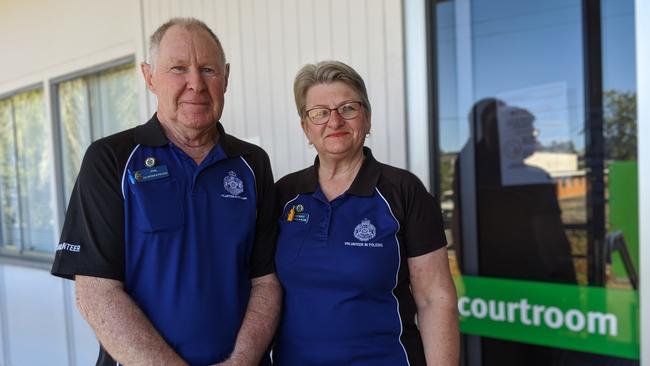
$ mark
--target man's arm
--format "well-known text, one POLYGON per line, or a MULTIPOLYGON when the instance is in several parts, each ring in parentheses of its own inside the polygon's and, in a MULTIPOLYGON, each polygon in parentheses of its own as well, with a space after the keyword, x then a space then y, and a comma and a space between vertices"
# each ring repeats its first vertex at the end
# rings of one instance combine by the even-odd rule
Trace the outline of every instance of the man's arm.
POLYGON ((233 352, 230 358, 219 365, 226 366, 257 366, 266 352, 275 333, 279 318, 282 298, 282 292, 281 287, 274 273, 252 279, 252 286, 250 298, 246 313, 239 332, 233 352))
POLYGON ((408 263, 413 293, 417 308, 417 317, 425 352, 426 361, 428 366, 457 366, 459 362, 459 337, 456 295, 455 288, 450 273, 446 248, 443 247, 432 252, 416 257, 409 258, 408 263))
POLYGON ((118 362, 125 365, 187 365, 160 335, 143 312, 124 290, 122 282, 109 279, 77 275, 75 279, 76 285, 76 298, 77 306, 82 315, 94 330, 99 341, 110 355, 118 362))

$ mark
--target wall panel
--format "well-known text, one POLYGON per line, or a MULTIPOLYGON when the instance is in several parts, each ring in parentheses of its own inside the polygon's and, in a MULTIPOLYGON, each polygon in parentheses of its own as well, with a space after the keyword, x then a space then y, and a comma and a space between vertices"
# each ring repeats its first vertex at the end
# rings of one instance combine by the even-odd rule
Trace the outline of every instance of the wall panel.
POLYGON ((144 12, 144 34, 148 36, 161 24, 172 16, 195 16, 210 25, 221 38, 231 65, 231 71, 224 114, 222 118, 227 130, 262 146, 270 154, 276 178, 310 164, 316 152, 308 146, 299 126, 299 119, 295 111, 292 88, 293 77, 304 63, 336 58, 349 64, 359 71, 366 81, 373 109, 372 122, 372 134, 367 144, 372 147, 377 158, 387 163, 402 167, 406 166, 403 44, 401 0, 222 0, 216 1, 142 0, 144 12))
POLYGON ((0 1, 0 49, 3 57, 0 58, 0 94, 41 81, 47 77, 58 76, 133 53, 138 21, 138 3, 130 0, 98 1, 70 0, 48 3, 37 0, 22 0, 20 1, 0 1))
POLYGON ((4 284, 6 296, 7 329, 10 335, 8 340, 10 365, 65 365, 69 364, 66 334, 65 315, 62 280, 51 276, 49 272, 14 266, 4 266, 4 284))

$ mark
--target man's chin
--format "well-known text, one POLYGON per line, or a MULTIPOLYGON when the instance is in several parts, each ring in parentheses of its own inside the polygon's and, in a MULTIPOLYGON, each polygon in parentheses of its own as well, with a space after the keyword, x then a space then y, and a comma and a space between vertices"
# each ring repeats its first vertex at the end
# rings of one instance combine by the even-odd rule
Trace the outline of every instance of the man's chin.
POLYGON ((183 125, 189 128, 193 128, 200 129, 212 126, 217 122, 217 119, 210 115, 210 116, 201 115, 199 116, 183 116, 179 118, 179 122, 183 125))

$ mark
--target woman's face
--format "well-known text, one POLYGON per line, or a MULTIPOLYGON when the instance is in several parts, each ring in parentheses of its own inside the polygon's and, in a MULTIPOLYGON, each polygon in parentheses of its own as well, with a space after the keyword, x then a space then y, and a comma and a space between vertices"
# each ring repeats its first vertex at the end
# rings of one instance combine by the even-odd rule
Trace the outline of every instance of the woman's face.
POLYGON ((356 92, 342 81, 315 85, 308 89, 306 96, 306 111, 319 107, 330 109, 329 121, 319 125, 313 123, 308 116, 302 120, 302 127, 309 142, 313 144, 321 158, 342 158, 353 155, 362 149, 366 135, 370 130, 370 119, 365 108, 356 104, 360 109, 360 113, 352 119, 343 119, 335 109, 350 102, 360 102, 361 100, 356 92))

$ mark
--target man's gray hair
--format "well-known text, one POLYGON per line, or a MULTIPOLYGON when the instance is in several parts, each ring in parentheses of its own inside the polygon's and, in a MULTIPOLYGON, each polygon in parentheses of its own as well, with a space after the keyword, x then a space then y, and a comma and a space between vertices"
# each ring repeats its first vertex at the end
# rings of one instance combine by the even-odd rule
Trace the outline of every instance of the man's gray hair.
POLYGON ((177 17, 171 19, 162 25, 151 35, 149 45, 149 62, 154 69, 157 60, 160 44, 167 30, 176 25, 189 30, 194 29, 203 29, 209 33, 209 34, 216 43, 220 52, 220 58, 221 66, 225 68, 226 62, 225 52, 219 39, 213 31, 203 22, 195 18, 181 18, 177 17))
POLYGON ((359 96, 369 116, 371 113, 371 106, 369 101, 365 84, 361 76, 351 67, 339 61, 322 61, 315 64, 307 64, 300 69, 294 80, 294 92, 295 102, 299 116, 303 119, 306 117, 306 96, 309 89, 318 84, 331 83, 339 81, 344 83, 353 89, 359 96))

